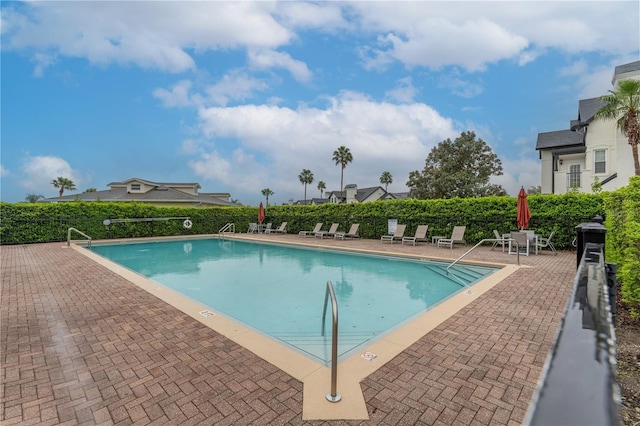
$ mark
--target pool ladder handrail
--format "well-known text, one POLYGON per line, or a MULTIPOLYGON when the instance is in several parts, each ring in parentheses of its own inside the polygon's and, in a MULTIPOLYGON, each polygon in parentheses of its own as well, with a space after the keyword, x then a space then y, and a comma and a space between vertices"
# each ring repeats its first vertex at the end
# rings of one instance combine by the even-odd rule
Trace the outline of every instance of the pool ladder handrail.
POLYGON ((91 237, 75 228, 71 227, 69 227, 67 233, 67 247, 71 246, 70 245, 71 239, 71 232, 74 231, 88 239, 88 247, 91 248, 91 243, 92 239, 91 237))
POLYGON ((339 402, 341 399, 341 395, 337 391, 337 363, 338 337, 338 308, 333 286, 331 281, 327 281, 322 319, 322 324, 321 335, 324 336, 325 330, 325 321, 327 308, 328 298, 331 297, 332 313, 332 348, 331 371, 331 391, 326 394, 326 399, 331 402, 339 402))
POLYGON ((231 232, 235 234, 235 223, 226 223, 218 232, 218 236, 222 235, 230 229, 232 229, 231 232))
POLYGON ((520 266, 520 255, 518 242, 510 238, 506 239, 487 238, 482 240, 479 242, 453 262, 445 269, 449 272, 449 269, 457 263, 476 248, 482 244, 486 242, 515 242, 516 247, 517 261, 517 265, 520 266))

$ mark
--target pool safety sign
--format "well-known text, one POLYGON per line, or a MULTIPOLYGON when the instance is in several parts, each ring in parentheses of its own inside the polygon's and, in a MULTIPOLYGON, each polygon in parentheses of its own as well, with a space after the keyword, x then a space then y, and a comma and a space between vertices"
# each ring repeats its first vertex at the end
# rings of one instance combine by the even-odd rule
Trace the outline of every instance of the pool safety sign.
POLYGON ((398 220, 399 219, 388 219, 388 235, 395 235, 396 227, 397 229, 398 220))

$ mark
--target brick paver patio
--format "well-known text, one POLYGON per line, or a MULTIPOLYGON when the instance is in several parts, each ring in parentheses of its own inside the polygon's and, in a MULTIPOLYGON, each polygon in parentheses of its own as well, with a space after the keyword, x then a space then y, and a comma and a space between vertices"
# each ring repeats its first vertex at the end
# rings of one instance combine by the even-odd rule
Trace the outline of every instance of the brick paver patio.
MULTIPOLYGON (((575 274, 575 253, 565 252, 555 256, 548 252, 521 258, 523 267, 365 379, 361 384, 370 418, 366 421, 302 421, 302 384, 274 366, 83 255, 58 243, 1 247, 1 397, 0 418, 2 425, 107 424, 152 424, 279 425, 290 424, 481 425, 522 424, 567 301, 575 274)), ((313 243, 453 258, 463 254, 463 249, 439 249, 425 243, 414 247, 369 240, 343 241, 324 239, 313 243)), ((469 259, 513 264, 516 257, 484 247, 470 254, 469 259)), ((300 236, 268 236, 262 238, 297 241, 300 236)))

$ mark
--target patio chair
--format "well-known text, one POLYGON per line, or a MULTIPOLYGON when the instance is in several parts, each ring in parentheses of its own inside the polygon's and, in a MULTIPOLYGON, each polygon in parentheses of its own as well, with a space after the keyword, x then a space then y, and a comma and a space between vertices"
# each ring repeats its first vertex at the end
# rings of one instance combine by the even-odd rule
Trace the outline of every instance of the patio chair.
POLYGON ((466 244, 466 241, 464 239, 464 234, 467 226, 454 226, 452 233, 451 238, 442 238, 437 241, 437 247, 448 246, 452 249, 454 244, 458 243, 462 244, 466 244))
POLYGON ((398 240, 401 241, 404 236, 404 232, 406 227, 407 226, 403 224, 399 224, 398 226, 397 224, 395 231, 393 235, 384 235, 380 238, 382 242, 388 241, 392 244, 394 240, 398 240))
POLYGON ((529 256, 529 240, 526 232, 511 232, 511 238, 509 242, 509 249, 508 254, 518 254, 518 251, 522 255, 529 256), (517 246, 513 243, 517 243, 517 246))
POLYGON ((271 229, 272 225, 271 221, 269 224, 268 222, 262 230, 263 233, 269 233, 271 229))
POLYGON ((340 239, 344 240, 346 238, 359 238, 358 232, 359 224, 360 223, 355 223, 357 224, 352 224, 348 232, 336 232, 334 236, 335 239, 340 239))
POLYGON ((325 236, 329 237, 330 236, 334 236, 336 231, 339 226, 339 224, 337 223, 333 223, 328 231, 323 231, 315 232, 314 234, 316 238, 324 238, 325 236))
POLYGON ((247 233, 257 233, 258 231, 258 227, 257 223, 249 223, 249 225, 247 233))
POLYGON ((505 250, 505 244, 508 243, 508 238, 504 238, 506 237, 501 235, 497 230, 493 230, 493 231, 496 241, 494 241, 491 250, 493 250, 497 245, 501 245, 502 247, 502 252, 506 251, 505 250))
POLYGON ((402 244, 404 244, 404 242, 410 242, 415 246, 418 242, 422 241, 426 241, 426 236, 428 228, 428 225, 418 225, 414 236, 407 236, 402 238, 402 244))
POLYGON ((265 233, 285 233, 287 232, 285 229, 287 225, 288 222, 285 221, 284 223, 283 221, 279 227, 274 229, 274 228, 265 229, 265 233))
POLYGON ((552 240, 553 237, 556 231, 552 231, 549 236, 550 237, 544 238, 546 237, 538 237, 537 248, 539 250, 541 250, 545 248, 549 248, 556 256, 558 254, 551 240, 552 240))
POLYGON ((315 227, 312 231, 300 231, 299 234, 301 236, 312 236, 316 234, 314 233, 320 232, 320 231, 322 227, 323 223, 319 222, 321 223, 317 223, 315 227))

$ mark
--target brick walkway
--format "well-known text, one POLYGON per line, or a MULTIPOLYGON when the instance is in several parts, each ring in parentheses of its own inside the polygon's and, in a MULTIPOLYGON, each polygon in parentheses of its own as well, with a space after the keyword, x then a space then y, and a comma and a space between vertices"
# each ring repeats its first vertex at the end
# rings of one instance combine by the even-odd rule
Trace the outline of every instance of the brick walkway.
MULTIPOLYGON (((60 243, 1 247, 2 284, 1 301, 1 425, 24 424, 206 424, 263 425, 291 424, 482 425, 521 424, 524 418, 569 295, 575 272, 575 253, 543 254, 521 258, 523 267, 361 382, 370 419, 366 421, 302 421, 302 384, 269 363, 84 256, 60 243)), ((463 249, 439 249, 423 244, 416 247, 385 244, 369 240, 341 242, 325 239, 313 243, 456 258, 463 249)), ((514 263, 515 257, 483 247, 470 255, 468 259, 514 263)), ((297 236, 264 236, 269 239, 298 240, 297 236)))

